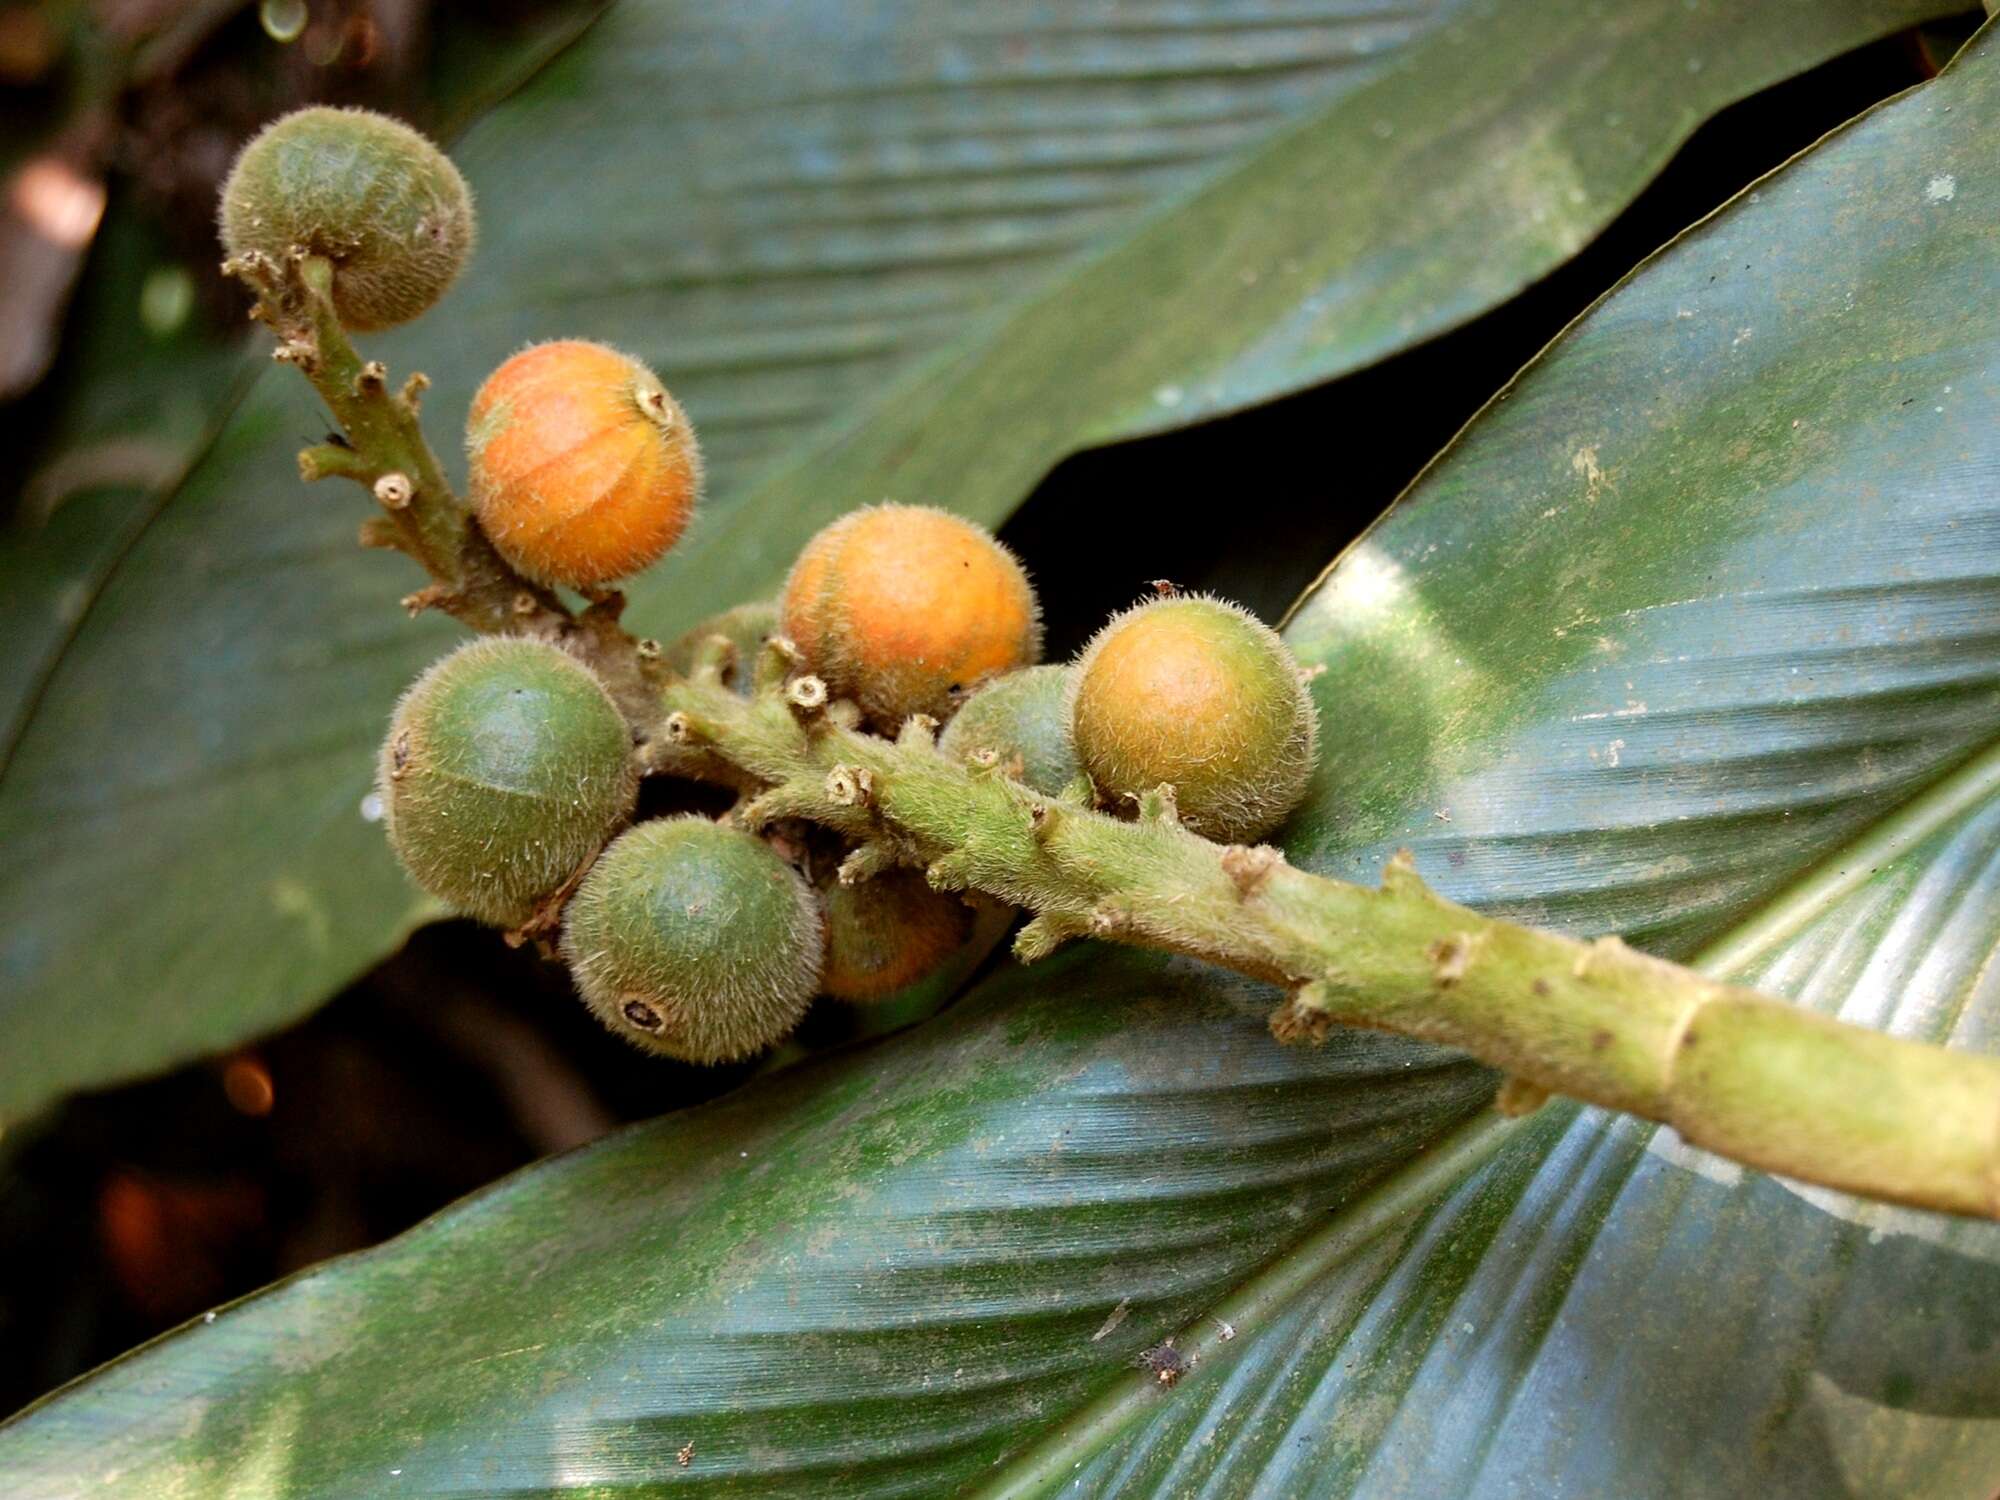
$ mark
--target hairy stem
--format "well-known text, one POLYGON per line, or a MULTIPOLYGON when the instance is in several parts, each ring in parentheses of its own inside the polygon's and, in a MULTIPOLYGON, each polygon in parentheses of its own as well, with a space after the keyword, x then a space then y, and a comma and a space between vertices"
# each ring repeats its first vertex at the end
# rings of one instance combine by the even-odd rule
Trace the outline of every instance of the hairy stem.
POLYGON ((638 733, 655 720, 654 703, 666 675, 657 647, 634 639, 618 623, 623 596, 610 592, 574 613, 556 592, 521 575, 497 552, 469 509, 455 494, 422 430, 418 406, 428 380, 415 374, 393 393, 385 366, 362 358, 338 320, 332 301, 333 265, 323 257, 297 254, 281 264, 253 253, 225 262, 224 270, 245 282, 260 298, 253 315, 271 326, 279 341, 273 357, 298 368, 318 392, 340 429, 340 439, 307 447, 299 456, 304 479, 345 478, 367 488, 381 510, 362 529, 363 544, 402 550, 427 571, 432 582, 403 600, 412 613, 437 608, 480 633, 527 635, 560 642, 596 669, 638 733))
POLYGON ((1216 845, 1181 828, 1165 788, 1130 822, 1035 792, 998 774, 948 761, 920 730, 891 742, 853 730, 805 694, 772 686, 745 701, 706 672, 664 690, 667 737, 683 754, 727 762, 768 787, 744 809, 749 821, 805 817, 862 841, 843 878, 860 878, 891 863, 921 865, 939 888, 981 891, 1034 913, 1015 946, 1029 960, 1085 934, 1195 956, 1288 988, 1272 1026, 1282 1040, 1317 1039, 1335 1022, 1380 1028, 1460 1048, 1510 1074, 1509 1097, 1523 1107, 1555 1092, 1668 1124, 1691 1142, 1755 1167, 1869 1196, 1958 1213, 2000 1217, 2000 1060, 1956 1053, 1852 1027, 1632 950, 1613 937, 1590 943, 1494 920, 1437 896, 1404 859, 1390 863, 1380 887, 1357 886, 1296 870, 1273 848, 1216 845))

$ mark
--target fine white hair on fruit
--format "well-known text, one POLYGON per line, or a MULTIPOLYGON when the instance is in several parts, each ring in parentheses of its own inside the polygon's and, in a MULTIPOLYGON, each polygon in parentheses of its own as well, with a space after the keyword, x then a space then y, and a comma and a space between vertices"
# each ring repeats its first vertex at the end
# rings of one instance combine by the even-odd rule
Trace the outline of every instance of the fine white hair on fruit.
POLYGON ((621 835, 594 865, 567 908, 562 948, 583 999, 606 1027, 644 1049, 690 1062, 717 1063, 749 1056, 779 1040, 796 1025, 819 986, 825 937, 819 901, 805 880, 766 843, 743 830, 687 815, 644 822, 621 835))
POLYGON ((1277 634, 1238 604, 1203 594, 1178 594, 1146 600, 1116 615, 1087 643, 1073 670, 1069 690, 1069 723, 1076 756, 1104 799, 1115 806, 1171 785, 1181 822, 1206 837, 1230 842, 1256 839, 1276 828, 1304 797, 1317 753, 1317 713, 1294 656, 1277 634))

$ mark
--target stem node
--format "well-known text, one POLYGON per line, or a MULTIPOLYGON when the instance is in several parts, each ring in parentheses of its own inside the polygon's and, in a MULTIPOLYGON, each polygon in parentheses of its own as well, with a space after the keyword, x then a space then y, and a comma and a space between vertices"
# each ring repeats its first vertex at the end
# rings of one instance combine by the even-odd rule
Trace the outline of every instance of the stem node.
POLYGON ((1025 965, 1049 956, 1070 940, 1083 935, 1084 930, 1072 921, 1053 913, 1044 913, 1025 923, 1016 935, 1012 946, 1015 957, 1025 965))
POLYGON ((903 862, 894 847, 882 841, 868 841, 857 846, 844 858, 838 869, 837 878, 840 884, 851 887, 886 873, 903 862))
POLYGON ((362 547, 374 549, 400 549, 403 544, 401 535, 385 517, 371 516, 364 519, 359 527, 358 540, 362 547))
POLYGON ((1281 1045, 1322 1044, 1333 1028, 1334 1019, 1328 1007, 1331 998, 1325 986, 1316 981, 1298 986, 1272 1013, 1268 1021, 1271 1034, 1281 1045))
POLYGON ((794 783, 787 782, 771 787, 739 806, 736 813, 744 826, 754 832, 759 832, 774 823, 789 819, 811 819, 820 806, 819 799, 810 792, 794 783))
POLYGON ((1390 895, 1432 899, 1431 891, 1418 875, 1413 854, 1406 848, 1397 851, 1385 864, 1381 878, 1382 890, 1390 895))
POLYGON ((1432 976, 1439 989, 1448 988, 1463 979, 1485 941, 1484 932, 1464 932, 1450 934, 1433 942, 1425 953, 1432 966, 1432 976))
POLYGON ((1240 897, 1247 898, 1255 894, 1268 880, 1275 869, 1284 863, 1283 854, 1271 845, 1233 845, 1223 850, 1220 860, 1223 871, 1230 879, 1240 897))
POLYGON ((300 452, 298 458, 301 478, 309 483, 332 477, 344 477, 367 485, 375 468, 369 461, 350 447, 332 443, 308 446, 300 452))
POLYGON ((925 870, 927 883, 934 889, 947 892, 962 892, 971 888, 974 873, 971 857, 964 849, 956 849, 942 855, 930 862, 925 870))
POLYGON ((842 764, 834 766, 827 775, 825 785, 827 798, 839 807, 864 808, 872 803, 875 790, 875 778, 868 768, 842 764))
POLYGON ((1038 800, 1031 805, 1028 812, 1030 830, 1037 843, 1045 844, 1052 836, 1060 823, 1062 815, 1057 804, 1038 800))
POLYGON ((824 680, 814 675, 808 674, 792 679, 785 689, 787 701, 803 715, 814 714, 825 708, 828 702, 828 690, 824 680))
POLYGON ((916 713, 905 719, 897 734, 896 743, 901 748, 931 748, 935 746, 940 725, 936 719, 928 714, 916 713))
POLYGON ((413 619, 431 609, 448 610, 455 601, 456 596, 453 590, 441 584, 433 583, 407 595, 401 601, 402 606, 413 619))
POLYGON ((1140 822, 1176 826, 1180 824, 1175 787, 1164 783, 1152 790, 1134 795, 1133 799, 1136 804, 1140 822))
POLYGON ((753 664, 752 686, 754 691, 761 693, 774 690, 781 686, 802 658, 797 646, 788 636, 776 633, 765 640, 753 664))
POLYGON ((414 485, 407 475, 399 471, 393 471, 378 478, 372 487, 375 498, 386 510, 399 511, 409 508, 414 495, 414 485))
MULTIPOLYGON (((697 682, 713 686, 722 686, 736 667, 737 653, 735 644, 728 636, 713 634, 702 639, 695 647, 690 668, 690 678, 697 682)), ((659 652, 658 644, 654 642, 654 653, 659 652)))

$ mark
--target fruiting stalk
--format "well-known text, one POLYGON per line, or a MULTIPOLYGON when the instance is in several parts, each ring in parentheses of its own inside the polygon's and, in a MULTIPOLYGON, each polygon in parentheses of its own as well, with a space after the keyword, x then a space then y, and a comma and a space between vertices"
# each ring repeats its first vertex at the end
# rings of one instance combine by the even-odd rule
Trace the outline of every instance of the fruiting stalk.
POLYGON ((1379 1028, 1460 1048, 1510 1074, 1509 1098, 1524 1105, 1555 1092, 1671 1125, 1688 1141, 1758 1168, 1868 1196, 1957 1213, 2000 1217, 2000 1059, 1956 1053, 1848 1025, 1632 950, 1614 937, 1589 943, 1488 918, 1432 893, 1405 859, 1391 862, 1378 889, 1298 871, 1273 848, 1217 845, 1181 828, 1169 793, 1151 795, 1131 822, 1032 791, 996 772, 962 768, 938 754, 920 723, 892 742, 853 731, 774 684, 746 702, 722 684, 713 658, 662 695, 671 739, 734 763, 770 786, 744 813, 747 818, 805 817, 865 841, 854 867, 920 863, 940 888, 980 891, 1035 913, 1016 938, 1016 955, 1031 961, 1084 934, 1194 956, 1283 986, 1291 992, 1271 1021, 1281 1040, 1317 1038, 1335 1023, 1379 1028))
POLYGON ((505 564, 449 487, 417 421, 418 376, 392 397, 383 367, 359 358, 333 313, 326 260, 245 255, 227 266, 260 294, 258 313, 279 334, 278 358, 298 366, 324 398, 347 438, 300 455, 306 478, 347 477, 369 488, 384 511, 364 528, 363 541, 408 552, 434 580, 405 603, 443 609, 476 630, 557 641, 596 670, 631 725, 642 766, 749 789, 746 821, 804 818, 858 839, 842 878, 919 865, 939 888, 981 892, 1032 912, 1014 947, 1028 961, 1084 934, 1190 955, 1285 987, 1272 1027, 1282 1040, 1315 1039, 1336 1023, 1376 1027, 1460 1048, 1510 1075, 1499 1103, 1523 1109, 1556 1092, 1672 1125, 1689 1141, 1755 1167, 1872 1197, 1957 1213, 2000 1218, 2000 1062, 1854 1028, 1628 949, 1614 937, 1587 943, 1486 918, 1431 893, 1407 863, 1391 862, 1378 890, 1294 870, 1274 848, 1210 843, 1181 827, 1169 788, 1146 795, 1129 823, 1008 779, 998 765, 966 767, 938 752, 928 720, 911 719, 895 742, 857 732, 817 678, 799 676, 781 641, 750 665, 756 689, 746 700, 723 683, 735 646, 719 635, 698 651, 686 677, 669 670, 660 647, 619 627, 620 595, 605 594, 577 613, 505 564))
POLYGON ((667 675, 652 652, 618 626, 623 596, 609 593, 574 614, 556 593, 524 577, 501 558, 448 481, 422 430, 418 403, 429 381, 417 373, 392 394, 386 367, 360 357, 337 316, 332 297, 334 265, 322 256, 296 255, 281 264, 254 252, 225 261, 224 270, 249 286, 260 299, 252 315, 270 325, 278 337, 274 358, 299 368, 325 402, 345 441, 310 446, 300 453, 300 472, 308 482, 338 476, 368 489, 381 511, 362 526, 362 544, 402 551, 423 567, 433 581, 402 601, 412 614, 438 608, 478 632, 526 635, 561 643, 595 669, 630 720, 650 717, 653 693, 667 675))

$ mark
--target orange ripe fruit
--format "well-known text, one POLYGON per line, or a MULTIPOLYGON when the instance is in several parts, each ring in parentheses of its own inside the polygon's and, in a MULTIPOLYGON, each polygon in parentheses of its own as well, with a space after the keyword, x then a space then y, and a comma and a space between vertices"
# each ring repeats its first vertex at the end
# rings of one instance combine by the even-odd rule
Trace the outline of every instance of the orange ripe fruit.
POLYGON ((893 724, 920 712, 944 720, 980 682, 1035 662, 1040 651, 1040 622, 1036 598, 1020 563, 983 528, 949 513, 925 507, 885 504, 853 512, 821 531, 797 558, 781 604, 784 630, 835 695, 853 698, 875 721, 893 724))
POLYGON ((1114 618, 1088 643, 1070 679, 1071 745, 1103 799, 1129 800, 1165 784, 1175 789, 1181 822, 1207 838, 1243 842, 1273 830, 1305 795, 1316 754, 1317 714, 1295 658, 1277 635, 1240 607, 1200 595, 1144 603, 1114 618))
POLYGON ((592 589, 642 570, 660 557, 682 536, 698 497, 703 469, 693 430, 683 410, 647 366, 604 345, 568 339, 530 346, 495 369, 473 399, 468 427, 471 497, 481 525, 504 558, 522 573, 542 583, 592 589))
POLYGON ((875 876, 856 885, 828 884, 821 893, 828 945, 820 986, 827 995, 853 1003, 869 1003, 896 995, 934 972, 971 939, 973 911, 955 896, 933 890, 919 872, 903 869, 875 876))

